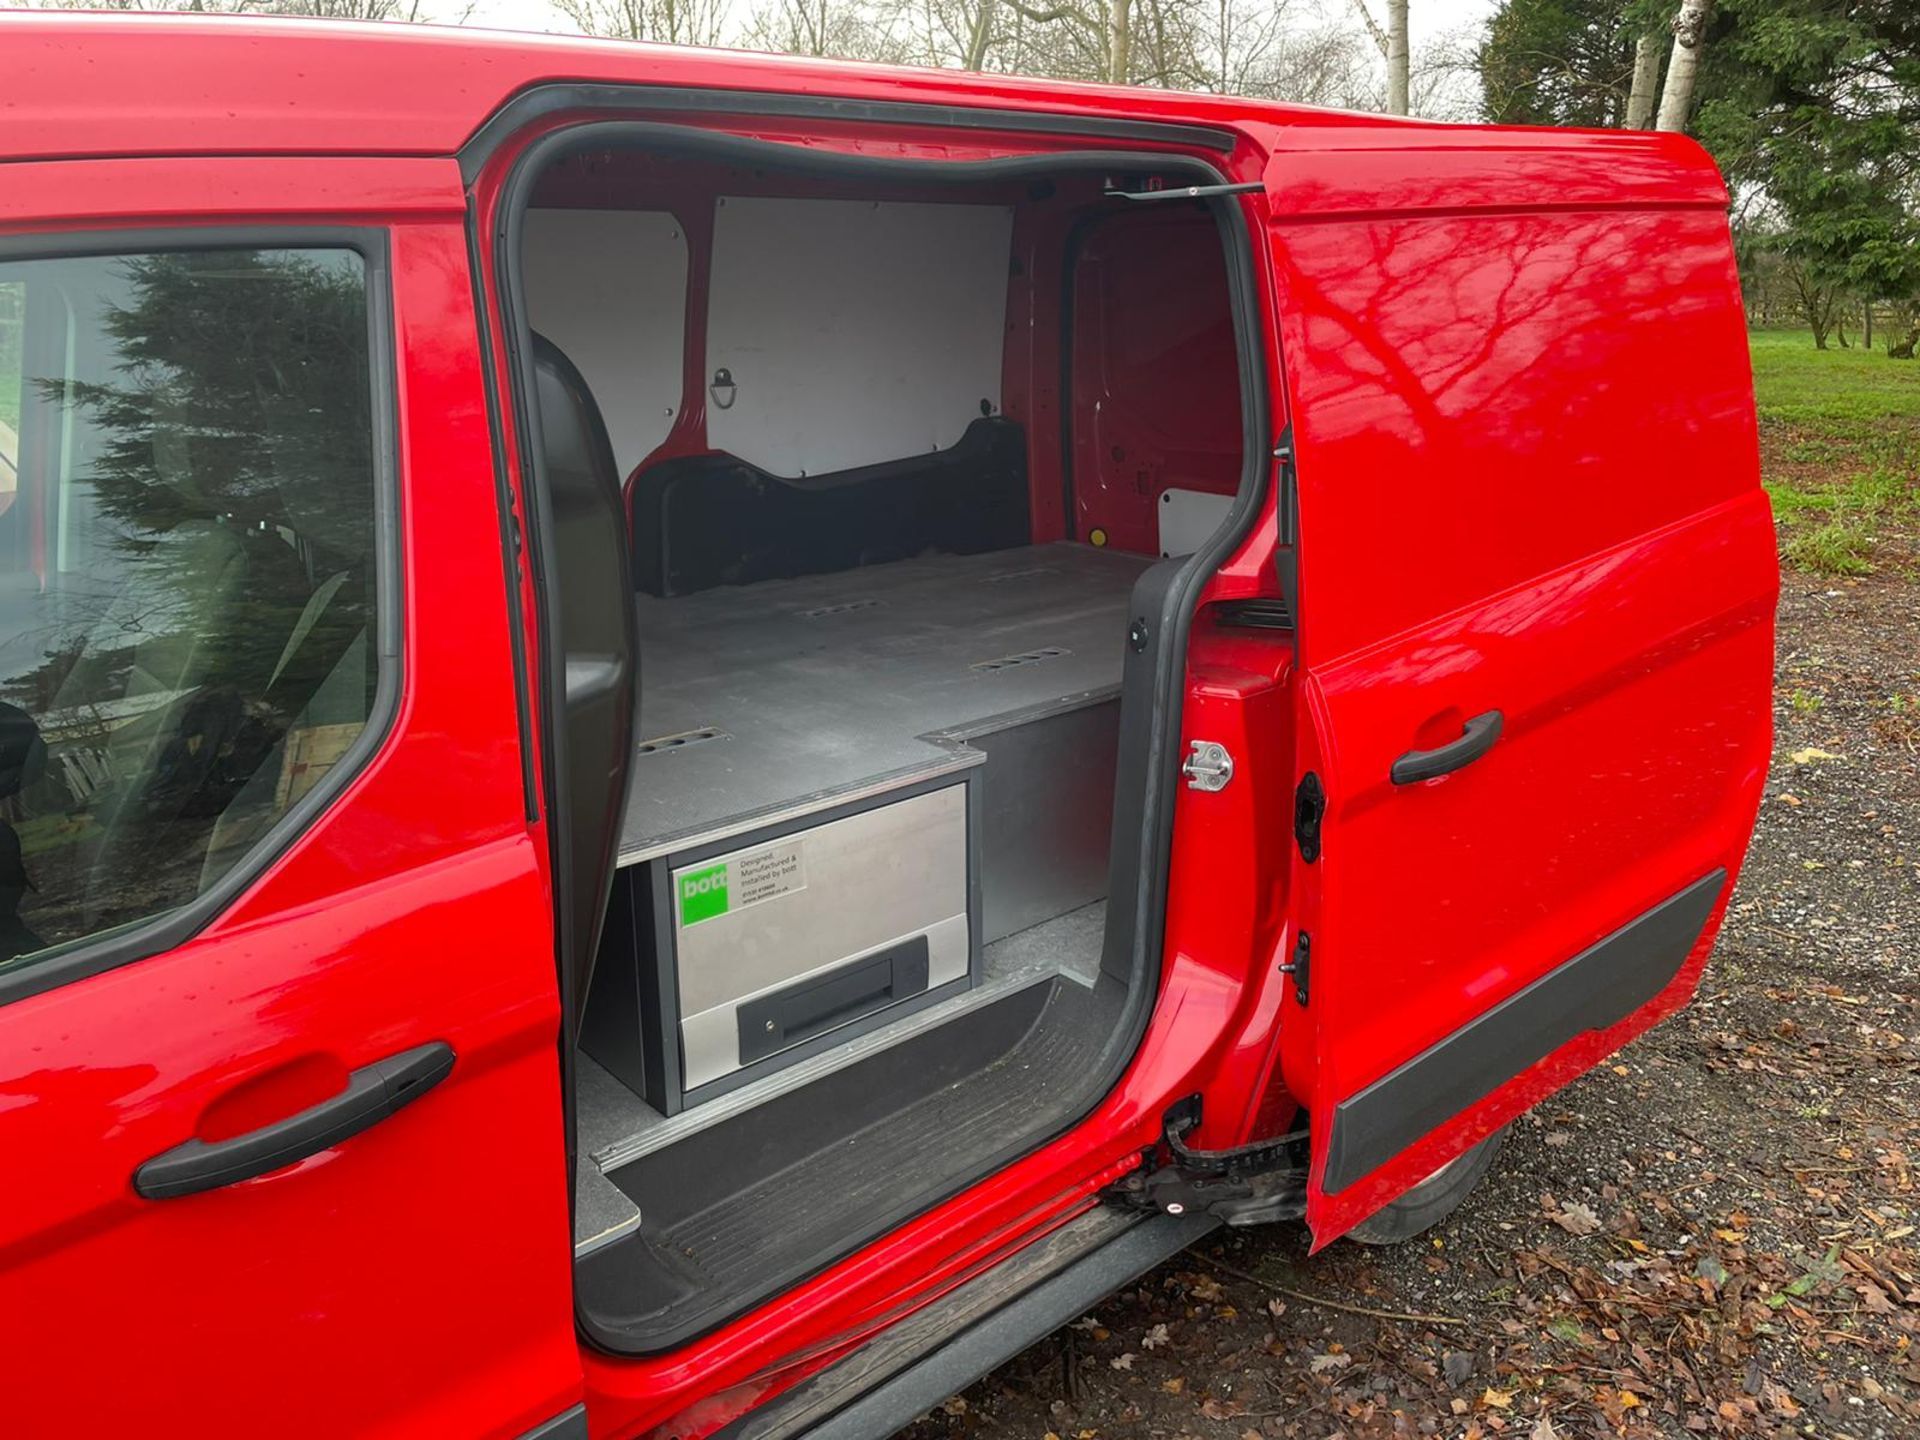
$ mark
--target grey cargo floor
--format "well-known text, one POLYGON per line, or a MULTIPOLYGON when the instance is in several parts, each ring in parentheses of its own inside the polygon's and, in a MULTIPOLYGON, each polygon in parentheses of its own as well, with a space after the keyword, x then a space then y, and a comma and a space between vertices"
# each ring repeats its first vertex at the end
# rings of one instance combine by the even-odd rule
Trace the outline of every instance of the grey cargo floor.
POLYGON ((608 1174, 607 1179, 637 1204, 640 1226, 584 1256, 575 1268, 577 1292, 600 1337, 622 1350, 656 1352, 674 1348, 836 1260, 1044 1138, 1068 1118, 1115 1036, 1125 988, 1105 978, 1090 989, 1057 977, 1000 997, 927 1034, 888 1049, 608 1174))
POLYGON ((1063 543, 969 556, 931 556, 830 575, 711 590, 670 600, 639 596, 641 718, 619 859, 623 864, 728 835, 843 797, 968 767, 982 758, 950 735, 993 717, 1066 708, 1116 694, 1121 679, 1130 589, 1150 559, 1063 543))

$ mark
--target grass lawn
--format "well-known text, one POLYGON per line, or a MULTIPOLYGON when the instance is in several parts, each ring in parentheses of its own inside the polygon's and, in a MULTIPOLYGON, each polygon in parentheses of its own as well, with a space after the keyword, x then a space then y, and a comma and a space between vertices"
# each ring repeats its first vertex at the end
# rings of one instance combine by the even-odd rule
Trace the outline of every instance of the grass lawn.
POLYGON ((1750 335, 1761 434, 1764 476, 1780 526, 1783 556, 1794 565, 1823 574, 1864 574, 1874 569, 1884 539, 1906 534, 1920 517, 1920 362, 1892 362, 1883 351, 1816 350, 1807 331, 1761 331, 1750 335))

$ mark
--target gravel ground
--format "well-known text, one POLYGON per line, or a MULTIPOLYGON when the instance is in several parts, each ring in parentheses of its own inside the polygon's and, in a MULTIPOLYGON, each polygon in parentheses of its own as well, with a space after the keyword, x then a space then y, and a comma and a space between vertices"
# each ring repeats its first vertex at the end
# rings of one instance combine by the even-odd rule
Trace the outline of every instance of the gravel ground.
POLYGON ((1781 601, 1775 761, 1751 855, 1698 1002, 1516 1125, 1497 1168, 1463 1210, 1425 1238, 1384 1251, 1343 1243, 1308 1261, 1301 1226, 1273 1226, 1204 1243, 1012 1362, 907 1431, 908 1440, 1014 1435, 1043 1440, 1278 1440, 1282 1437, 1477 1436, 1920 1436, 1920 1365, 1911 1348, 1920 1309, 1914 1182, 1920 996, 1920 568, 1908 537, 1895 537, 1871 576, 1838 581, 1789 572, 1781 601))

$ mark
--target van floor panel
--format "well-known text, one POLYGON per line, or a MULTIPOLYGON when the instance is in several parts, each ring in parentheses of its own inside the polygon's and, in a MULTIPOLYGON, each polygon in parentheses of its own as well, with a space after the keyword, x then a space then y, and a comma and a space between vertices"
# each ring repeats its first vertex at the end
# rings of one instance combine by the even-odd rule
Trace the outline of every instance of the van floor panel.
POLYGON ((619 855, 623 865, 710 840, 876 788, 967 768, 982 758, 952 734, 1000 716, 1064 709, 1116 695, 1122 675, 1129 594, 1149 558, 1061 542, 968 556, 935 555, 827 575, 715 589, 672 599, 637 596, 641 656, 639 741, 619 855))
POLYGON ((582 1299, 600 1323, 616 1326, 637 1350, 659 1350, 683 1343, 826 1266, 958 1188, 986 1167, 1030 1147, 1060 1123, 1060 1095, 1077 1090, 1112 1036, 1125 995, 1111 981, 1089 988, 1058 978, 1013 994, 610 1173, 609 1178, 640 1206, 640 1228, 584 1257, 577 1272, 582 1299))

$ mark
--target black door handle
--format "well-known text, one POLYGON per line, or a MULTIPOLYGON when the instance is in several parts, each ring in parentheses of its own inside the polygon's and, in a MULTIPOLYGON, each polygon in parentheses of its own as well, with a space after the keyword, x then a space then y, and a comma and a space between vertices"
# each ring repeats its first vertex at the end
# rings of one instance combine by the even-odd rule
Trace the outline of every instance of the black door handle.
POLYGON ((1466 721, 1460 738, 1433 749, 1408 751, 1393 762, 1390 773, 1392 782, 1397 785, 1406 785, 1438 777, 1459 769, 1484 755, 1500 737, 1503 727, 1503 713, 1496 708, 1466 721))
POLYGON ((189 1140, 150 1159, 137 1169, 132 1180, 137 1194, 152 1199, 179 1197, 225 1186, 272 1171, 329 1148, 400 1110, 447 1076, 456 1056, 447 1042, 432 1042, 356 1069, 341 1092, 283 1120, 220 1142, 189 1140))

